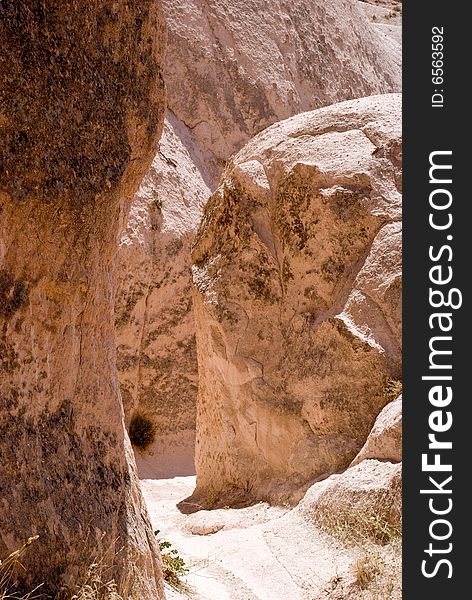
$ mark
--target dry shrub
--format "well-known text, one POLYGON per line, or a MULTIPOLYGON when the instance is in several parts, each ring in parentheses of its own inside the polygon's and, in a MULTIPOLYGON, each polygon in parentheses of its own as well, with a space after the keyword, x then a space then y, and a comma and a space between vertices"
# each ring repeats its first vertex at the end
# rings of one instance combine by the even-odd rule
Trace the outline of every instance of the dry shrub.
POLYGON ((123 596, 119 593, 117 585, 114 578, 111 574, 111 568, 106 566, 103 560, 97 562, 93 562, 88 568, 84 580, 78 588, 75 594, 70 597, 70 600, 124 600, 123 596))
POLYGON ((402 393, 402 381, 390 378, 388 379, 384 389, 384 394, 386 398, 387 398, 389 402, 396 400, 402 393))
POLYGON ((376 560, 374 556, 370 554, 365 554, 356 561, 353 566, 353 572, 356 583, 360 589, 364 590, 368 589, 381 568, 378 560, 376 560))
POLYGON ((363 553, 355 562, 352 566, 352 572, 354 576, 354 583, 355 589, 359 590, 354 597, 364 600, 401 600, 402 596, 401 551, 401 545, 396 542, 390 548, 389 552, 381 554, 372 547, 363 549, 363 553))
MULTIPOLYGON (((93 561, 88 568, 81 581, 71 590, 63 589, 55 595, 54 600, 123 600, 129 598, 129 593, 131 574, 124 580, 116 583, 114 576, 117 561, 127 560, 134 564, 133 558, 123 547, 116 553, 113 547, 106 551, 101 558, 93 561)), ((20 593, 15 586, 16 573, 24 568, 21 562, 21 558, 25 551, 40 536, 33 536, 19 549, 0 562, 0 600, 53 600, 50 596, 41 593, 41 584, 28 593, 20 593)))
MULTIPOLYGON (((63 600, 126 600, 130 597, 133 571, 139 560, 139 551, 135 549, 131 550, 124 546, 116 550, 119 540, 115 539, 93 559, 82 578, 72 590, 65 591, 63 600), (125 575, 117 580, 116 573, 123 570, 116 567, 121 564, 126 564, 125 575)), ((106 535, 103 534, 103 541, 106 535)))
POLYGON ((383 545, 390 544, 401 538, 402 532, 402 517, 401 496, 387 490, 380 493, 371 492, 376 502, 370 502, 368 507, 363 507, 359 505, 343 503, 340 501, 335 507, 329 502, 320 501, 317 505, 313 518, 315 523, 324 531, 336 537, 346 546, 362 546, 368 543, 383 545))
POLYGON ((129 427, 129 437, 133 446, 141 450, 145 450, 154 442, 156 435, 156 429, 155 425, 151 419, 145 415, 138 413, 132 417, 129 427))

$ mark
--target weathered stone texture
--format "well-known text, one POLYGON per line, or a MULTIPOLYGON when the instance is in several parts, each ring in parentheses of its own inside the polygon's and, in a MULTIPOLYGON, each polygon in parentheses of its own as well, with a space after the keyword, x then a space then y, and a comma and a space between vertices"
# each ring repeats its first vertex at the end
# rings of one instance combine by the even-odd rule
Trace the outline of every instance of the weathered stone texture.
POLYGON ((61 587, 79 583, 90 563, 111 547, 126 548, 116 559, 116 579, 131 581, 130 597, 150 600, 162 597, 161 569, 156 545, 140 493, 133 458, 125 431, 116 367, 113 315, 113 258, 130 199, 154 157, 164 118, 165 96, 162 74, 165 28, 159 2, 151 1, 17 1, 1 2, 0 113, 1 148, 0 193, 0 556, 15 549, 32 534, 39 534, 36 550, 25 555, 21 577, 31 583, 44 583, 43 592, 55 592, 61 587))
POLYGON ((362 447, 380 410, 390 399, 391 382, 400 378, 401 358, 401 96, 383 95, 346 102, 302 114, 268 128, 243 148, 229 164, 221 185, 207 203, 192 253, 199 370, 196 459, 197 477, 196 497, 230 499, 239 497, 276 500, 297 499, 309 483, 347 467, 362 447))

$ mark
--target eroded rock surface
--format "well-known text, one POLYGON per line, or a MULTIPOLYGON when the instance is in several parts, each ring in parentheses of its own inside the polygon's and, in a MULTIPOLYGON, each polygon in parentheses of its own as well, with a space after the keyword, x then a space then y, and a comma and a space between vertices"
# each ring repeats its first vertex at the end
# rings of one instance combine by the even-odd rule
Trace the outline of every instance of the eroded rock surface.
POLYGON ((285 0, 247 2, 242 0, 164 1, 164 8, 170 31, 166 73, 170 109, 158 153, 140 191, 135 197, 127 229, 121 241, 118 262, 119 282, 116 303, 119 372, 128 423, 137 411, 150 417, 158 432, 155 445, 137 455, 140 472, 147 477, 189 472, 193 456, 197 373, 194 320, 189 293, 191 285, 189 247, 201 217, 202 207, 216 186, 226 160, 254 135, 269 125, 294 114, 334 102, 369 94, 399 90, 401 83, 399 46, 376 32, 356 3, 340 0, 328 3, 319 1, 289 2, 285 0))
POLYGON ((402 3, 395 0, 384 0, 380 1, 372 0, 359 1, 360 6, 373 25, 380 34, 391 38, 401 45, 402 43, 402 3))
POLYGON ((137 414, 145 415, 154 424, 157 433, 155 445, 137 454, 139 470, 146 477, 188 473, 193 471, 193 464, 197 379, 194 320, 192 310, 190 258, 190 246, 202 212, 202 208, 210 193, 201 156, 189 138, 188 131, 168 112, 158 154, 134 198, 126 229, 121 237, 117 263, 118 280, 115 311, 116 321, 118 366, 127 424, 137 414), (159 460, 149 468, 142 462, 149 453, 159 455, 159 460))
POLYGON ((219 178, 224 162, 250 138, 271 124, 296 114, 338 101, 380 93, 401 91, 401 53, 398 45, 371 26, 359 4, 348 0, 301 0, 294 2, 287 0, 162 0, 169 29, 169 45, 166 64, 166 80, 168 84, 170 109, 190 130, 198 145, 211 154, 214 177, 219 178))
POLYGON ((195 502, 236 502, 240 499, 296 500, 309 483, 347 467, 361 449, 380 410, 391 400, 388 383, 400 377, 401 345, 401 96, 393 94, 346 102, 294 117, 272 126, 253 139, 229 164, 221 185, 207 203, 192 253, 199 374, 196 457, 197 479, 195 502))
POLYGON ((307 492, 298 508, 301 513, 330 533, 349 537, 343 541, 360 544, 365 539, 381 544, 390 542, 401 534, 402 512, 402 463, 381 462, 376 460, 364 460, 363 462, 312 486, 307 492))
POLYGON ((366 459, 374 459, 395 462, 400 462, 402 459, 402 399, 401 395, 398 399, 388 404, 381 412, 377 418, 366 442, 361 450, 354 460, 351 466, 359 463, 366 459))
POLYGON ((138 484, 133 457, 125 431, 117 374, 113 320, 113 261, 119 234, 132 197, 155 155, 164 117, 165 98, 162 75, 165 29, 159 2, 147 0, 137 3, 121 1, 66 2, 15 1, 1 3, 0 126, 2 135, 0 183, 0 557, 18 548, 30 535, 39 534, 35 549, 25 555, 19 577, 27 583, 44 584, 40 592, 54 594, 63 586, 70 587, 82 581, 91 562, 107 555, 116 566, 106 575, 130 583, 129 597, 152 600, 163 597, 160 562, 156 545, 138 484), (123 545, 125 550, 114 556, 123 545))

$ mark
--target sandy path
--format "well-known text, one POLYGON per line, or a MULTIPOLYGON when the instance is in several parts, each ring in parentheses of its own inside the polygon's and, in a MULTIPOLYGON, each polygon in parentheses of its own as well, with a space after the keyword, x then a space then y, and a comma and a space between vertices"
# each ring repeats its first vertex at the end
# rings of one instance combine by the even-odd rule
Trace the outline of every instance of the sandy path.
MULTIPOLYGON (((354 558, 354 551, 344 549, 304 520, 296 509, 274 508, 262 503, 249 508, 200 511, 191 515, 182 515, 175 505, 191 494, 195 484, 195 476, 156 480, 142 480, 142 488, 150 513, 153 527, 160 530, 159 537, 170 541, 185 560, 190 569, 188 582, 193 591, 192 598, 200 600, 315 600, 329 597, 333 578, 337 576, 349 577, 349 565, 354 558)), ((169 600, 178 599, 179 595, 168 593, 169 600)))

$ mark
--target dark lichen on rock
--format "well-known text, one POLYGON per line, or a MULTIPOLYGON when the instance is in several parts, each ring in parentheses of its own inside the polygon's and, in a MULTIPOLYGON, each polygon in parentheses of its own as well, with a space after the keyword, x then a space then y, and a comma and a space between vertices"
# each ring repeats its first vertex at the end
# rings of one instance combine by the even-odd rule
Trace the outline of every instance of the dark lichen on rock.
POLYGON ((28 288, 25 282, 20 279, 15 280, 13 276, 5 269, 0 269, 0 313, 7 318, 27 304, 28 300, 28 288))
POLYGON ((5 0, 0 7, 1 20, 0 33, 2 52, 0 59, 2 152, 3 169, 0 173, 0 187, 15 203, 34 199, 53 204, 64 199, 77 208, 96 200, 96 195, 108 195, 118 188, 131 160, 139 158, 132 147, 130 117, 147 125, 142 142, 154 140, 161 126, 163 109, 159 94, 152 91, 159 79, 163 90, 160 57, 153 50, 150 36, 163 34, 151 31, 148 17, 151 0, 135 3, 85 3, 75 0, 64 5, 60 0, 52 0, 45 6, 41 0, 5 0))

